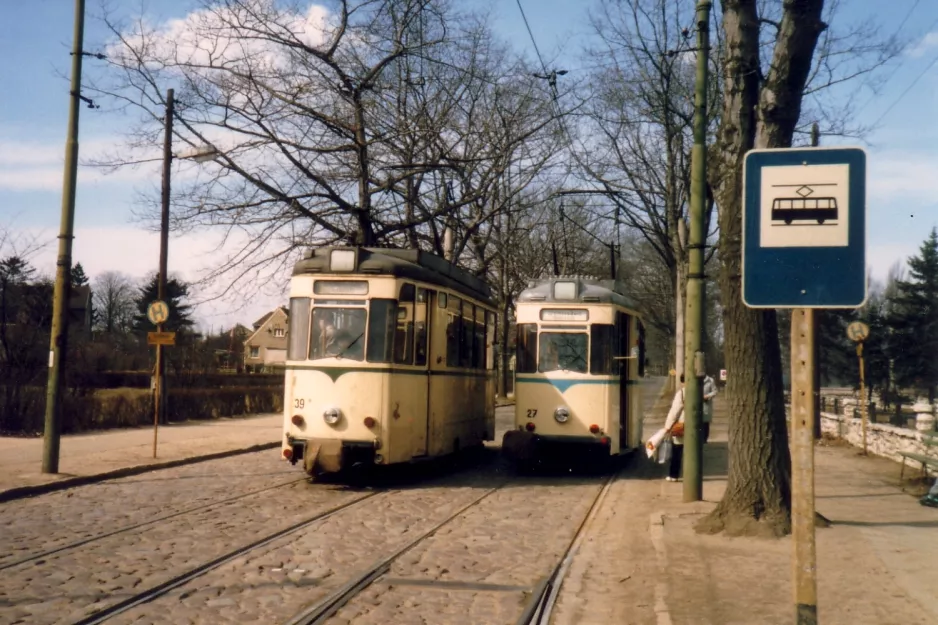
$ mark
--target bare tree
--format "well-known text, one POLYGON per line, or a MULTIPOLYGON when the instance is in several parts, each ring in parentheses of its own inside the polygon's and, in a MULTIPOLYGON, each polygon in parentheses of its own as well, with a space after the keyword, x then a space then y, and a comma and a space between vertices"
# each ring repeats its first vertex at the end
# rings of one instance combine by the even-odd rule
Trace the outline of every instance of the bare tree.
MULTIPOLYGON (((588 138, 578 154, 577 162, 583 167, 589 180, 609 196, 614 204, 615 217, 636 232, 656 254, 670 278, 674 312, 667 316, 673 324, 669 334, 674 338, 673 363, 679 376, 684 370, 684 293, 686 282, 687 245, 686 222, 689 200, 695 71, 684 25, 693 22, 693 6, 673 0, 600 0, 591 20, 600 42, 589 54, 598 65, 593 72, 590 99, 582 119, 588 138)), ((710 102, 719 101, 719 81, 712 80, 710 102)), ((708 223, 712 201, 707 212, 708 223)))
POLYGON ((895 42, 892 38, 879 42, 868 37, 860 43, 845 28, 840 35, 827 34, 835 2, 823 16, 824 0, 785 0, 780 7, 751 0, 723 0, 721 18, 724 43, 719 52, 723 81, 722 106, 718 135, 710 153, 710 183, 719 209, 721 285, 726 357, 730 371, 727 390, 731 418, 729 436, 729 475, 726 493, 714 511, 697 526, 700 531, 752 532, 779 535, 790 532, 790 464, 782 389, 781 361, 775 312, 747 309, 742 302, 740 277, 741 247, 742 168, 745 153, 752 148, 790 147, 799 124, 804 124, 803 103, 814 78, 817 89, 869 73, 887 60, 895 42), (837 66, 837 60, 853 46, 851 67, 837 66))
POLYGON ((260 282, 279 275, 295 260, 298 248, 341 241, 369 245, 381 242, 402 243, 443 251, 443 232, 450 226, 451 255, 456 259, 505 203, 491 200, 503 172, 523 154, 530 179, 550 154, 542 137, 549 122, 548 97, 536 90, 522 63, 503 53, 483 21, 456 12, 443 0, 340 0, 334 12, 270 0, 205 0, 201 9, 164 28, 151 28, 143 21, 130 28, 106 21, 117 41, 109 57, 121 78, 115 85, 103 80, 96 88, 141 111, 143 119, 128 144, 137 154, 122 154, 99 165, 122 166, 158 146, 165 87, 174 86, 177 96, 174 130, 177 143, 215 148, 220 155, 191 181, 174 190, 174 226, 179 229, 214 228, 227 233, 226 241, 236 247, 206 279, 224 277, 229 285, 245 280, 260 282))
POLYGON ((109 334, 124 334, 131 330, 136 309, 137 286, 132 278, 115 270, 100 274, 93 282, 93 294, 95 314, 95 330, 109 334))

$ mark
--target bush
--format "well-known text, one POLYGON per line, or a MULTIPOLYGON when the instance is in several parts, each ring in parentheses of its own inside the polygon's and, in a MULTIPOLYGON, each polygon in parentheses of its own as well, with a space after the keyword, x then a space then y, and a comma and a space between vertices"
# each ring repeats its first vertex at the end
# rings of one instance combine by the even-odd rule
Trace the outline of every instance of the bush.
MULTIPOLYGON (((210 389, 240 387, 258 387, 283 388, 284 378, 283 374, 235 374, 183 372, 179 374, 169 373, 166 377, 168 388, 197 388, 210 389)), ((68 381, 71 386, 88 389, 109 389, 128 388, 149 389, 151 384, 151 373, 147 371, 111 371, 103 372, 86 371, 71 373, 68 381)))
MULTIPOLYGON (((114 428, 152 425, 154 409, 151 392, 147 389, 121 388, 90 391, 69 391, 63 394, 62 403, 63 418, 61 430, 63 434, 114 428)), ((214 389, 168 389, 168 411, 173 422, 189 420, 206 420, 282 411, 283 389, 252 387, 214 389)), ((43 431, 45 389, 40 387, 20 388, 24 411, 18 415, 14 429, 12 420, 8 422, 6 434, 35 434, 43 431)))

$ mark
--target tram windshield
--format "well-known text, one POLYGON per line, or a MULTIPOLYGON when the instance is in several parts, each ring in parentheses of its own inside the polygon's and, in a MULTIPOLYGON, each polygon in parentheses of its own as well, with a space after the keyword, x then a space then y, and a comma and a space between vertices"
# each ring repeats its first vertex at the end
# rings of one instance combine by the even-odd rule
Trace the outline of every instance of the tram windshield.
POLYGON ((364 360, 365 346, 366 310, 360 307, 339 307, 333 308, 317 307, 313 309, 309 358, 314 360, 319 358, 336 357, 360 361, 364 360))
POLYGON ((539 350, 538 368, 540 372, 562 371, 582 373, 587 373, 588 335, 584 333, 567 333, 541 332, 539 336, 539 350))

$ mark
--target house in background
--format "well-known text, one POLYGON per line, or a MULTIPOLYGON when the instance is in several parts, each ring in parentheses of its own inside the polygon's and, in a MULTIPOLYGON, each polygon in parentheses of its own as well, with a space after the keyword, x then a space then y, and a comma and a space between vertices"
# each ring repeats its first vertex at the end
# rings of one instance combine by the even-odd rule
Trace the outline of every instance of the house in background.
POLYGON ((244 359, 245 371, 255 373, 274 371, 284 367, 286 360, 288 325, 288 308, 280 307, 259 318, 253 325, 254 330, 244 343, 244 359))

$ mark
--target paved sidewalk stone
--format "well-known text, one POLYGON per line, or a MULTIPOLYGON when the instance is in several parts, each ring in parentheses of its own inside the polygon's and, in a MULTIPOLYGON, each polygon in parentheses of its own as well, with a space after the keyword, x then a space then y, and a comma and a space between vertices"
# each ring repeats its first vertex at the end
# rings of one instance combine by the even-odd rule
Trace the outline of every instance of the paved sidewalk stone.
POLYGON ((157 459, 152 454, 153 428, 133 428, 64 436, 61 439, 59 473, 54 475, 41 473, 43 438, 0 437, 0 500, 13 489, 46 485, 136 467, 195 459, 203 456, 278 444, 282 433, 282 414, 267 414, 248 418, 225 418, 209 422, 188 422, 158 427, 157 459))

